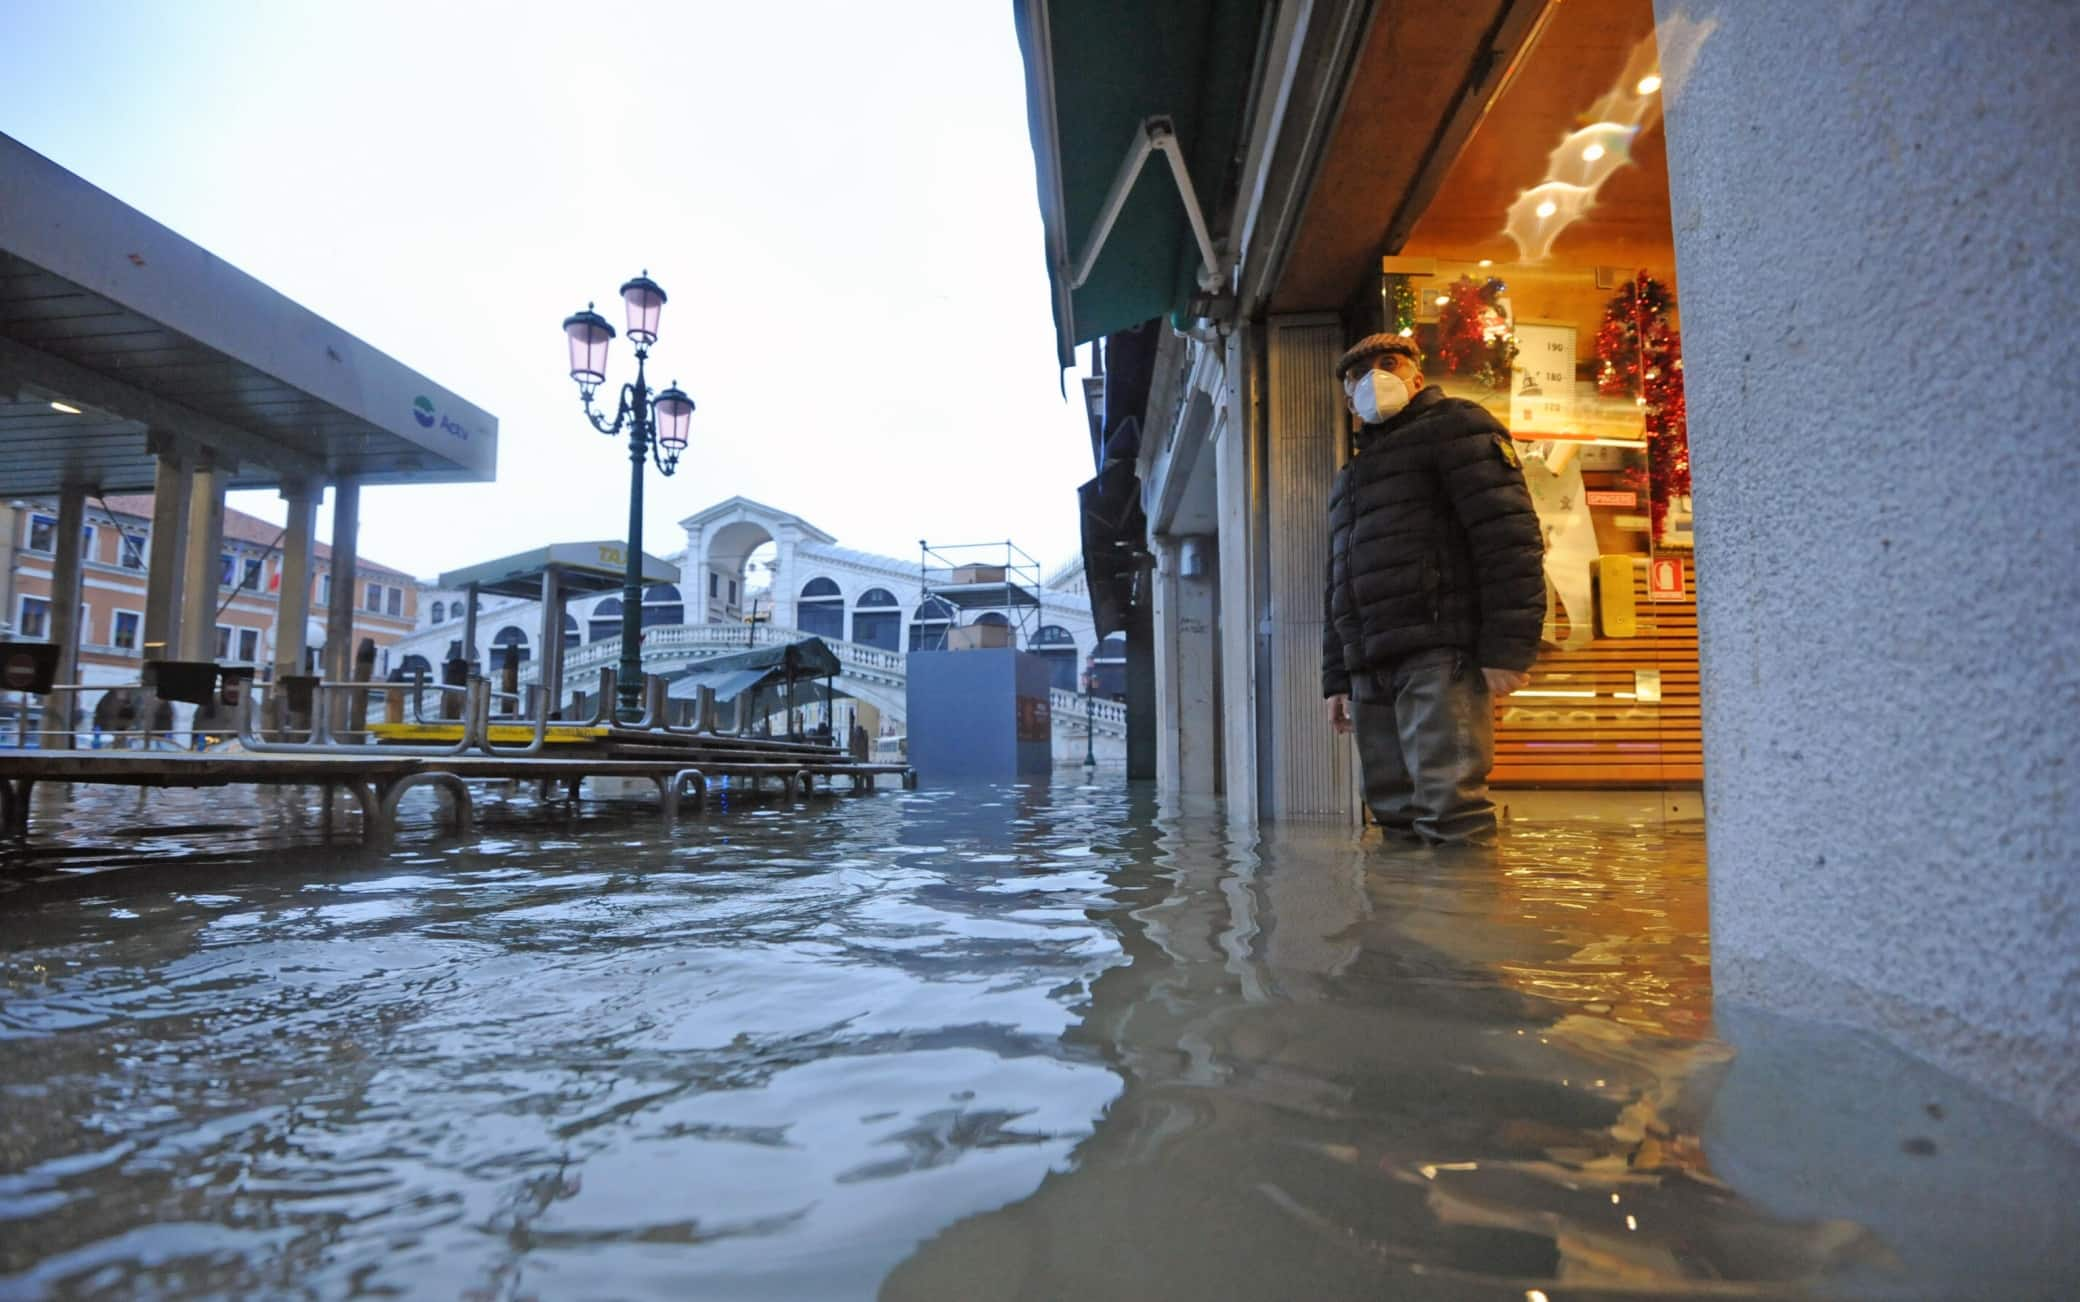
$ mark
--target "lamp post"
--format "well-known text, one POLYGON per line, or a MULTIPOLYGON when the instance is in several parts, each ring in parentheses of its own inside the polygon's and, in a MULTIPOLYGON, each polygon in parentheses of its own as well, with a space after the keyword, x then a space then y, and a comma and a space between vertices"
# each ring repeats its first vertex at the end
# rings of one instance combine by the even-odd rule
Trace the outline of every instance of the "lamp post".
POLYGON ((631 471, 618 685, 618 715, 629 718, 639 714, 644 691, 640 654, 644 461, 649 458, 664 476, 671 477, 688 442, 688 428, 695 403, 675 384, 653 395, 647 384, 645 369, 649 347, 655 343, 665 292, 644 273, 621 286, 628 338, 634 345, 639 369, 634 382, 622 385, 618 407, 610 422, 592 407, 593 395, 604 382, 608 347, 616 331, 589 306, 562 322, 569 343, 570 373, 579 388, 583 408, 596 429, 612 438, 626 430, 631 471))
POLYGON ((1086 669, 1083 683, 1086 699, 1086 756, 1084 762, 1085 767, 1094 770, 1096 764, 1094 748, 1094 704, 1097 676, 1094 663, 1086 669))

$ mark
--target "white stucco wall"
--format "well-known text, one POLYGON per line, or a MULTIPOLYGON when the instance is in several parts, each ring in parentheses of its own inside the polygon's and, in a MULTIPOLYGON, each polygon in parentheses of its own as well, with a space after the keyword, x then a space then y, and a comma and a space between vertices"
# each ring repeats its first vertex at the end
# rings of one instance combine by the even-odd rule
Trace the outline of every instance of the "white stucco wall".
POLYGON ((2080 708, 2079 370, 2074 366, 2080 101, 2080 7, 2060 0, 1843 0, 1657 0, 1695 478, 1715 986, 1721 998, 1867 1027, 2080 1133, 2080 891, 2075 878, 2074 739, 2080 708))

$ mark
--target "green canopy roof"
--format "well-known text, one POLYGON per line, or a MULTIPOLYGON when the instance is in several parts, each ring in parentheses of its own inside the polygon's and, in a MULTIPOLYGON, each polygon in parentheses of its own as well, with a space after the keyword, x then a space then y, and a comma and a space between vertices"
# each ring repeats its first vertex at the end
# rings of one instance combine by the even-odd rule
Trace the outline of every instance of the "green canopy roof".
POLYGON ((1069 367, 1076 345, 1184 308, 1195 292, 1201 258, 1176 181, 1164 159, 1152 158, 1142 167, 1088 277, 1072 290, 1072 261, 1085 251, 1122 164, 1152 118, 1167 118, 1174 129, 1199 202, 1212 214, 1226 185, 1251 79, 1265 0, 1014 0, 1027 83, 1028 112, 1054 298, 1059 362, 1069 367))
POLYGON ((692 699, 702 685, 715 688, 718 700, 729 700, 745 691, 791 678, 802 681, 841 674, 842 664, 824 641, 811 637, 788 643, 763 646, 698 661, 688 672, 674 680, 667 690, 673 699, 692 699))

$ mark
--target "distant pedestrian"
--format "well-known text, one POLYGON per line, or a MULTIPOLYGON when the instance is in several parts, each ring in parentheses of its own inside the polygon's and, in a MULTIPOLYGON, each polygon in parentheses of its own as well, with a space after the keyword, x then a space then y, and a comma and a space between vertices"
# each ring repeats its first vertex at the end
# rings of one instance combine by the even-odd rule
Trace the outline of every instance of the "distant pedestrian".
POLYGON ((868 732, 855 717, 849 732, 849 749, 852 760, 864 762, 869 758, 871 742, 868 732))
POLYGON ((1528 681, 1546 608, 1542 534, 1510 433, 1477 402, 1449 397, 1423 380, 1417 348, 1400 334, 1374 334, 1347 350, 1335 366, 1350 408, 1362 421, 1355 454, 1331 489, 1322 688, 1336 732, 1356 731, 1365 797, 1374 819, 1387 832, 1438 843, 1486 841, 1496 835, 1496 817, 1485 784, 1494 759, 1492 694, 1511 694, 1528 681))

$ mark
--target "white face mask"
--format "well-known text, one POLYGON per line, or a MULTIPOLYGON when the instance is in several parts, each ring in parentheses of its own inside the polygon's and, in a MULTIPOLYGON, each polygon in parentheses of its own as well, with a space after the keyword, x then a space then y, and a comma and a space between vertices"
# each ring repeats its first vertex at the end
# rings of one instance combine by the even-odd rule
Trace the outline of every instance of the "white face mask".
POLYGON ((1374 369, 1348 383, 1351 408, 1366 424, 1376 424, 1394 415, 1408 404, 1411 394, 1405 382, 1391 372, 1381 369, 1374 369))

